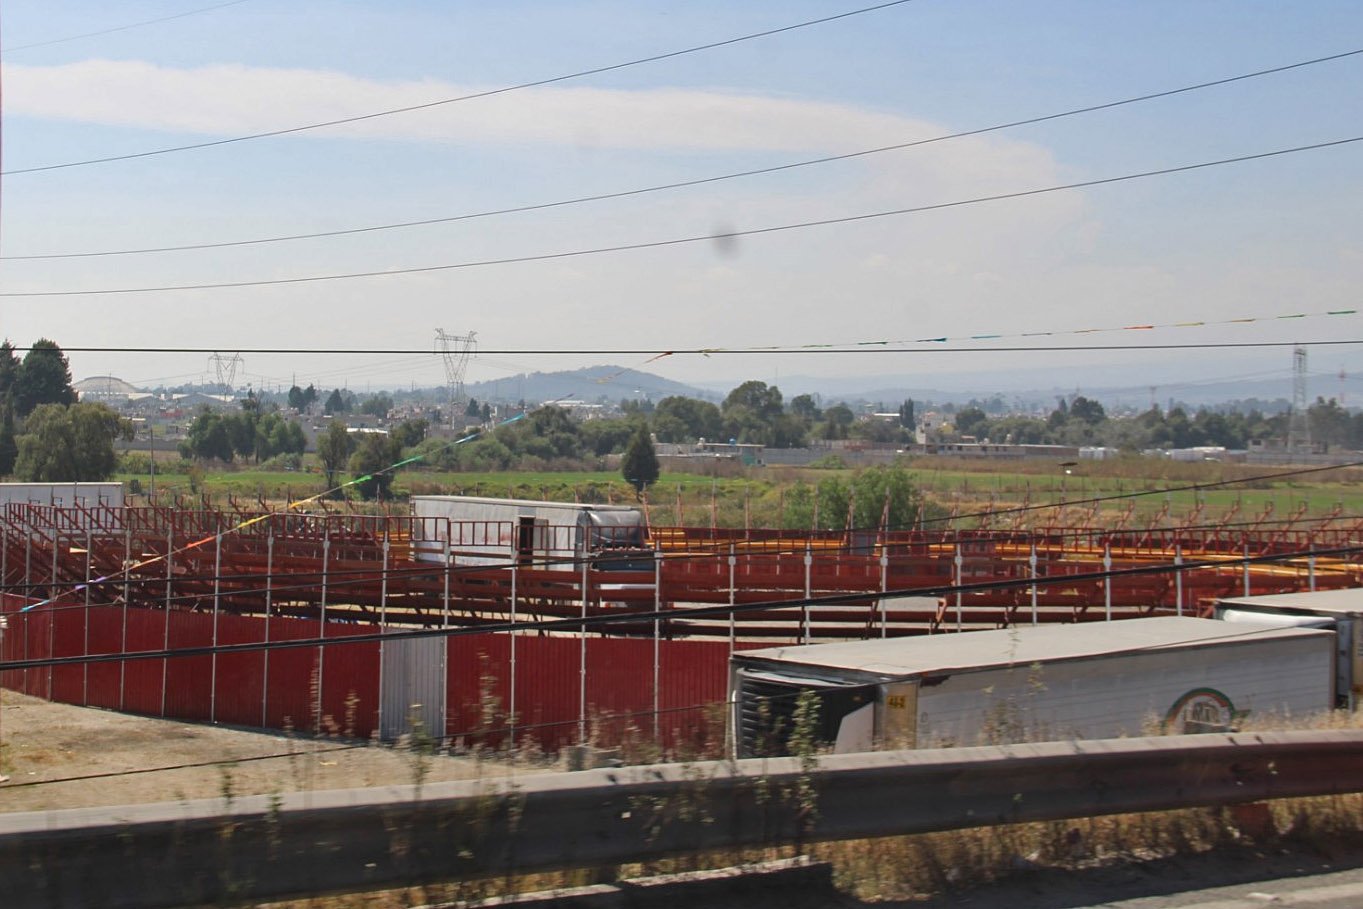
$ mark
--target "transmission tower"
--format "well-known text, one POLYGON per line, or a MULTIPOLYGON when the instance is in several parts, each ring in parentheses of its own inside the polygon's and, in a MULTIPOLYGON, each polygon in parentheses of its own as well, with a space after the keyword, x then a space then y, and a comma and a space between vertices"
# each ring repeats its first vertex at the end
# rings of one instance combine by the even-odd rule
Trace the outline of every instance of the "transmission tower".
POLYGON ((208 361, 209 365, 215 372, 218 386, 224 389, 224 393, 231 395, 234 391, 234 383, 237 372, 242 366, 243 361, 239 353, 234 354, 229 357, 216 352, 210 356, 208 361))
POLYGON ((445 369, 447 384, 447 397, 451 413, 451 422, 455 420, 454 405, 464 399, 464 376, 469 360, 476 349, 476 332, 471 332, 465 336, 452 335, 440 328, 436 328, 436 352, 441 355, 445 369))
POLYGON ((1311 445, 1309 422, 1308 418, 1306 381, 1307 371, 1307 350, 1303 347, 1293 347, 1293 393, 1292 408, 1289 419, 1287 447, 1290 452, 1297 453, 1309 452, 1311 445))

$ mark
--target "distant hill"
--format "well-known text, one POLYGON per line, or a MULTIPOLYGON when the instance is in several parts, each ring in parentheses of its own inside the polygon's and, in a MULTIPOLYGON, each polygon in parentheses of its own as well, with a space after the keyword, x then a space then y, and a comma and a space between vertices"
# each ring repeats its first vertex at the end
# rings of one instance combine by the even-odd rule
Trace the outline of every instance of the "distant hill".
MULTIPOLYGON (((1080 371, 1017 370, 933 375, 928 386, 921 376, 888 375, 855 377, 782 376, 776 383, 786 401, 800 394, 811 394, 824 403, 881 404, 892 409, 906 399, 957 404, 999 396, 1010 405, 1053 407, 1057 397, 1081 393, 1111 407, 1148 408, 1152 391, 1147 377, 1132 370, 1092 368, 1080 371), (1059 385, 1055 379, 1068 379, 1071 384, 1059 385)), ((497 380, 466 384, 465 393, 480 401, 540 403, 564 399, 617 402, 622 399, 648 398, 655 402, 671 394, 719 402, 745 379, 734 378, 690 385, 645 372, 612 365, 603 365, 568 371, 520 374, 497 380)), ((1160 384, 1154 386, 1155 400, 1164 408, 1172 401, 1195 407, 1210 406, 1232 400, 1261 399, 1270 411, 1286 405, 1291 396, 1291 376, 1256 380, 1203 378, 1196 375, 1174 376, 1170 370, 1159 375, 1160 384)), ((1313 378, 1311 395, 1333 391, 1323 377, 1313 378)))
POLYGON ((566 399, 582 400, 592 403, 602 400, 616 402, 622 399, 648 398, 654 401, 673 395, 720 401, 723 395, 648 373, 617 366, 603 365, 568 371, 521 374, 497 380, 465 384, 465 393, 479 401, 500 402, 545 402, 566 399))

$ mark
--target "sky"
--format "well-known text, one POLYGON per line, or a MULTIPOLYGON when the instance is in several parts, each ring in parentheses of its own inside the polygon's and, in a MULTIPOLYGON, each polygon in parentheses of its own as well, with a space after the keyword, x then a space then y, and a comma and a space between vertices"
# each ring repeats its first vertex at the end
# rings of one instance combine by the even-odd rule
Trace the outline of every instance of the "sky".
MULTIPOLYGON (((263 0, 9 0, 1 6, 0 334, 21 347, 39 338, 118 351, 68 353, 75 378, 111 373, 144 387, 215 379, 207 351, 242 355, 235 384, 272 389, 310 383, 359 391, 442 384, 435 331, 477 338, 465 382, 608 363, 695 383, 802 377, 898 377, 924 386, 1023 369, 1078 391, 1134 375, 1153 386, 1242 375, 1291 375, 1291 349, 1040 351, 1044 346, 1354 341, 1310 347, 1311 369, 1329 395, 1340 371, 1363 378, 1363 315, 1324 315, 1363 307, 1363 141, 1133 180, 982 202, 975 200, 1363 137, 1363 53, 1142 103, 871 154, 861 153, 1363 50, 1363 5, 1353 0, 1130 0, 914 0, 862 12, 869 0, 770 2, 466 2, 263 0), (436 219, 444 223, 195 250, 76 257, 69 254, 230 243, 436 219), (472 95, 481 96, 345 124, 241 141, 225 140, 472 95), (378 351, 366 354, 250 353, 258 349, 378 351), (147 154, 210 141, 212 147, 147 154)), ((604 383, 581 391, 583 398, 631 396, 604 383)))

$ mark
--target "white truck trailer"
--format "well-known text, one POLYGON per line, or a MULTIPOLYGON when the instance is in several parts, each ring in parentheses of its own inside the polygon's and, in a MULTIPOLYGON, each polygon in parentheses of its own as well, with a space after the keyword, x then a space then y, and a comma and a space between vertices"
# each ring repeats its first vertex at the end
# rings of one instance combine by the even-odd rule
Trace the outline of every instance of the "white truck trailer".
POLYGON ((1336 707, 1358 710, 1363 704, 1363 589, 1353 588, 1221 599, 1215 609, 1216 617, 1229 622, 1271 623, 1287 626, 1322 628, 1332 631, 1336 634, 1336 707))
POLYGON ((1207 732, 1234 729, 1246 715, 1304 716, 1328 711, 1334 704, 1334 635, 1317 629, 1175 617, 1155 617, 1108 622, 1018 627, 1008 629, 740 651, 731 656, 729 689, 737 757, 788 754, 801 692, 813 692, 819 705, 812 738, 842 753, 889 748, 940 747, 1148 734, 1152 731, 1207 732))
POLYGON ((653 571, 653 550, 649 547, 644 516, 638 508, 622 505, 570 503, 448 495, 418 495, 410 498, 413 521, 412 557, 418 561, 466 565, 508 566, 517 564, 552 569, 579 570, 584 560, 597 570, 653 571))
POLYGON ((10 503, 68 507, 66 508, 109 506, 121 509, 125 503, 124 486, 119 482, 58 482, 54 483, 0 483, 0 504, 10 503))

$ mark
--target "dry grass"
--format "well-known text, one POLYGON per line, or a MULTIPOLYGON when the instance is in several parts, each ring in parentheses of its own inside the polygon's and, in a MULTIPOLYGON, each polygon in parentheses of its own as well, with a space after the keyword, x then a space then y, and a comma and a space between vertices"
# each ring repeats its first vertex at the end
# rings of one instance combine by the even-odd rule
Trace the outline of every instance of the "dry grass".
MULTIPOLYGON (((1286 800, 1246 807, 1197 809, 982 828, 940 833, 791 847, 736 850, 612 868, 458 881, 372 893, 275 903, 279 909, 383 909, 455 903, 515 893, 563 890, 611 879, 759 863, 801 852, 832 864, 838 886, 854 901, 912 900, 1046 870, 1077 871, 1172 857, 1198 856, 1235 844, 1329 852, 1343 842, 1358 842, 1363 830, 1363 793, 1336 797, 1286 800)), ((461 778, 491 778, 505 773, 550 768, 530 758, 485 749, 457 758, 416 740, 399 749, 370 747, 337 753, 326 751, 341 742, 320 740, 313 744, 219 728, 147 719, 44 702, 4 692, 4 759, 17 783, 79 775, 82 768, 106 773, 149 763, 148 754, 165 763, 228 755, 245 761, 231 766, 19 788, 0 786, 0 810, 199 797, 229 798, 250 793, 461 778), (250 756, 296 748, 296 752, 278 761, 250 763, 250 756)), ((1283 717, 1257 717, 1246 731, 1304 727, 1323 729, 1363 727, 1363 715, 1336 712, 1305 722, 1283 717)), ((618 754, 625 762, 655 760, 659 753, 641 735, 622 741, 618 754)), ((771 797, 801 800, 817 816, 817 793, 792 787, 771 797)), ((681 802, 657 807, 660 824, 689 810, 681 802)), ((703 759, 721 743, 707 740, 688 758, 703 759)), ((808 755, 810 770, 817 766, 817 755, 808 755)), ((697 789, 706 784, 697 769, 697 789)))

